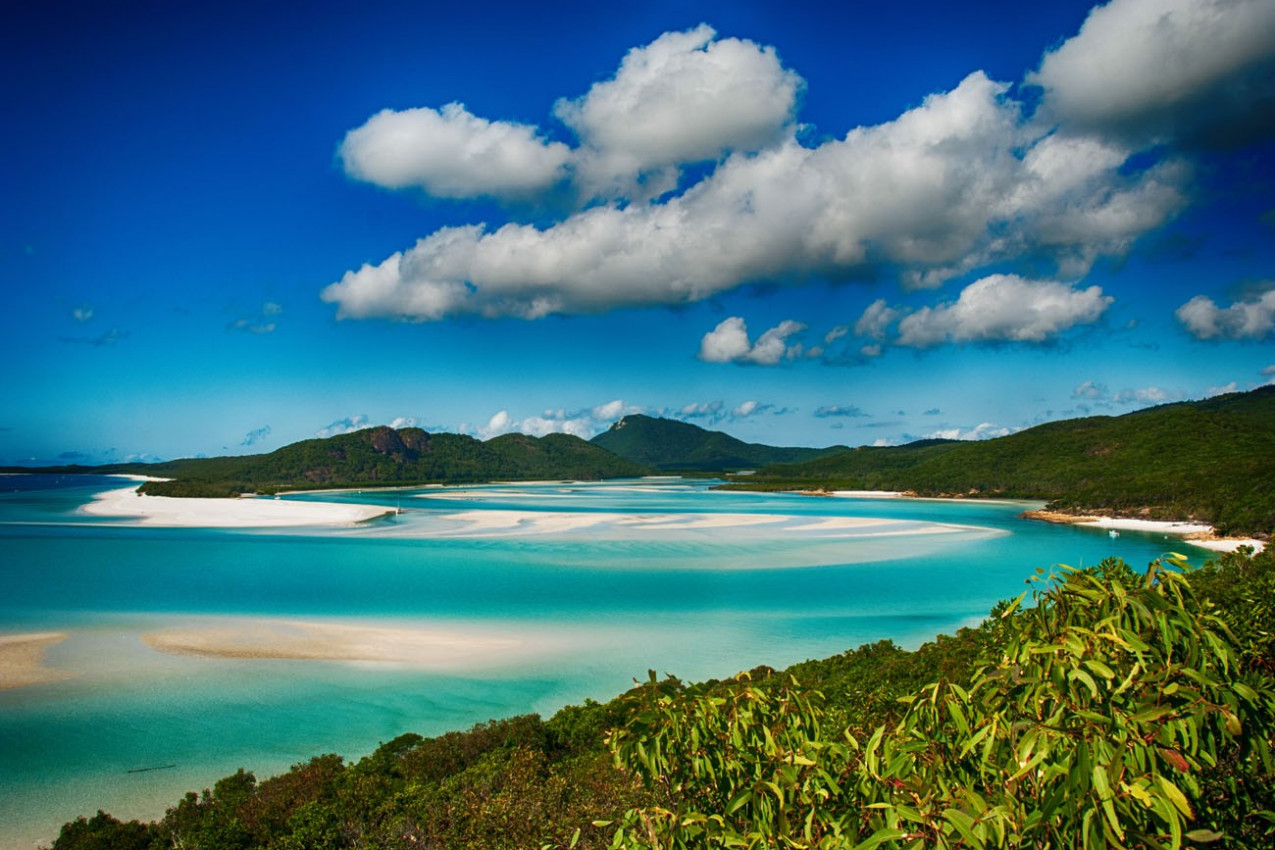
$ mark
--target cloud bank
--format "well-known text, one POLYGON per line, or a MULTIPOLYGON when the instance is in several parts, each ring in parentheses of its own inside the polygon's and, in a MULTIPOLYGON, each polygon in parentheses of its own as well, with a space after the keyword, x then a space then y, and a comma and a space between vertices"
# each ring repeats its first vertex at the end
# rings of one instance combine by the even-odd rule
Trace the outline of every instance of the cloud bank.
MULTIPOLYGON (((998 264, 1024 263, 1057 280, 1079 280, 1099 258, 1124 256, 1139 237, 1162 226, 1187 205, 1193 172, 1187 153, 1205 126, 1224 133, 1263 132, 1275 110, 1262 108, 1275 88, 1275 7, 1263 0, 1115 0, 1093 11, 1078 34, 1047 53, 1025 82, 1040 89, 1040 109, 1012 95, 1012 86, 975 70, 950 91, 938 92, 892 120, 813 145, 801 142, 797 118, 804 81, 767 46, 719 36, 708 26, 670 33, 629 51, 612 77, 556 104, 553 115, 576 137, 575 147, 551 140, 534 127, 472 116, 461 104, 378 114, 348 134, 339 152, 349 174, 391 188, 417 187, 443 199, 476 196, 545 198, 567 186, 583 206, 549 224, 475 224, 441 228, 382 261, 349 271, 321 292, 340 318, 434 321, 460 316, 537 318, 696 302, 753 283, 798 285, 807 280, 891 275, 910 288, 929 288, 998 264), (709 162, 703 176, 682 186, 686 166, 709 162)), ((917 346, 1003 333, 993 320, 981 332, 961 301, 909 319, 902 338, 917 346)), ((1075 288, 1063 310, 1092 316, 1103 296, 1075 288)), ((719 348, 710 346, 706 359, 740 350, 738 331, 726 328, 719 348)), ((1021 329, 1023 341, 1052 333, 1052 318, 1041 316, 1021 329)), ((870 323, 860 335, 884 333, 870 323)))

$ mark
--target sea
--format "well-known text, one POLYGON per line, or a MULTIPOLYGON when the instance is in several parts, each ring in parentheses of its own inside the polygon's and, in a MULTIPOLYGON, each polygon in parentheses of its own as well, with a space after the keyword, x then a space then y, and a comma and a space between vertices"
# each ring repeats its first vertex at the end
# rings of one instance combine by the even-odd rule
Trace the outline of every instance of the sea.
POLYGON ((535 712, 547 717, 565 705, 611 699, 654 671, 690 681, 725 677, 763 664, 778 668, 889 638, 906 649, 981 620, 997 602, 1030 591, 1035 573, 1119 557, 1139 568, 1173 550, 1201 564, 1210 553, 1161 534, 1104 531, 1025 520, 1019 515, 1040 503, 731 492, 713 489, 716 481, 663 478, 586 483, 548 482, 313 493, 283 498, 381 505, 391 513, 355 527, 257 529, 155 528, 80 513, 95 495, 131 482, 99 476, 0 476, 0 636, 65 631, 43 662, 64 676, 57 681, 0 691, 0 849, 23 850, 51 843, 63 822, 104 810, 122 819, 162 817, 167 807, 243 767, 263 779, 325 752, 356 760, 404 732, 434 735, 491 719, 535 712), (185 654, 155 649, 145 636, 191 628, 227 635, 265 623, 278 630, 299 623, 452 635, 448 660, 325 660, 185 654))

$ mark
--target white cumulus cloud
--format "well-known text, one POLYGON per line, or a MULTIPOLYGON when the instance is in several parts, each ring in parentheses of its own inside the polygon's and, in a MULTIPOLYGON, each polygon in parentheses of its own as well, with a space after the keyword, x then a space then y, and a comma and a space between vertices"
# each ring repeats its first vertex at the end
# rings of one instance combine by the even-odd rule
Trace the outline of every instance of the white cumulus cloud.
POLYGON ((705 334, 701 342, 699 357, 704 361, 720 363, 735 362, 774 365, 784 360, 800 356, 802 349, 796 345, 788 346, 787 339, 806 330, 806 324, 787 319, 777 326, 766 331, 754 343, 750 341, 745 320, 740 317, 730 317, 718 324, 715 329, 705 334))
POLYGON ((1015 275, 993 275, 976 281, 965 288, 956 301, 921 309, 899 321, 897 343, 904 346, 925 348, 948 342, 1016 342, 1045 343, 1073 327, 1097 321, 1114 299, 1096 286, 1079 289, 1060 282, 1027 280, 1015 275))
POLYGON ((736 38, 717 39, 715 31, 706 24, 689 31, 665 33, 649 45, 629 50, 613 78, 593 85, 584 97, 558 100, 554 113, 578 135, 582 147, 576 151, 574 167, 585 196, 620 197, 657 195, 676 187, 679 165, 716 159, 731 151, 755 151, 776 143, 792 125, 802 78, 781 66, 774 49, 736 38))
POLYGON ((400 111, 383 110, 346 135, 338 151, 347 175, 391 189, 418 187, 437 197, 458 198, 489 196, 500 198, 523 197, 542 190, 563 179, 570 150, 564 143, 544 141, 532 126, 476 117, 460 103, 448 103, 440 111, 425 107, 400 111))
POLYGON ((1221 307, 1209 297, 1202 295, 1195 296, 1175 311, 1175 316, 1193 336, 1200 340, 1221 339, 1263 339, 1269 336, 1275 328, 1275 285, 1263 292, 1233 303, 1227 307, 1221 307))
POLYGON ((1116 0, 1093 8, 1078 34, 1046 54, 1039 69, 1026 80, 1044 88, 1044 112, 1067 128, 1130 138, 1137 143, 1179 138, 1189 141, 1201 136, 1223 142, 1234 133, 1244 137, 1269 134, 1273 126, 1270 110, 1275 91, 1275 4, 1267 0, 1116 0))
MULTIPOLYGON (((1027 257, 1055 263, 1064 277, 1079 277, 1098 256, 1123 254, 1138 236, 1163 224, 1183 206, 1190 169, 1173 158, 1130 174, 1121 170, 1129 152, 1104 143, 1063 140, 1024 121, 1021 104, 1007 96, 1008 86, 975 71, 951 91, 935 94, 891 122, 853 129, 844 137, 807 148, 788 130, 766 146, 750 153, 736 137, 717 137, 714 143, 734 147, 706 178, 656 202, 593 206, 544 227, 510 222, 491 231, 482 225, 443 228, 381 262, 350 271, 323 291, 324 300, 338 305, 338 318, 388 317, 422 321, 461 315, 534 318, 552 314, 589 314, 620 308, 690 303, 754 282, 799 283, 815 275, 839 276, 883 268, 896 269, 907 285, 931 287, 985 265, 1027 257)), ((675 139, 669 144, 684 157, 690 149, 675 139)))
POLYGON ((537 437, 558 433, 589 439, 604 430, 622 416, 643 412, 644 408, 629 404, 620 399, 579 410, 570 410, 563 408, 545 410, 539 415, 517 418, 506 409, 502 409, 492 416, 484 426, 474 427, 463 423, 459 428, 462 432, 473 434, 484 440, 502 434, 515 432, 537 437))
POLYGON ((985 422, 971 428, 954 427, 937 430, 926 434, 924 439, 941 439, 971 441, 985 440, 1009 435, 1017 430, 987 422, 985 422))

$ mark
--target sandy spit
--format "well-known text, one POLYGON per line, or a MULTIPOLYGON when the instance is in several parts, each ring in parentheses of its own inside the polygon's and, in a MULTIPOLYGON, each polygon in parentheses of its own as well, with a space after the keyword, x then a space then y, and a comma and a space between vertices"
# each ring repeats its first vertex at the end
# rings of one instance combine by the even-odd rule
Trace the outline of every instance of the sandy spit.
POLYGON ((237 499, 197 498, 179 498, 138 494, 134 488, 127 487, 99 493, 91 502, 80 509, 81 513, 92 516, 133 521, 135 525, 165 527, 269 527, 318 525, 331 526, 351 525, 393 512, 391 508, 374 506, 246 497, 237 499))
POLYGON ((5 690, 58 681, 71 678, 73 674, 67 671, 45 667, 43 663, 46 650, 68 638, 67 632, 44 632, 8 635, 0 635, 0 690, 5 690))

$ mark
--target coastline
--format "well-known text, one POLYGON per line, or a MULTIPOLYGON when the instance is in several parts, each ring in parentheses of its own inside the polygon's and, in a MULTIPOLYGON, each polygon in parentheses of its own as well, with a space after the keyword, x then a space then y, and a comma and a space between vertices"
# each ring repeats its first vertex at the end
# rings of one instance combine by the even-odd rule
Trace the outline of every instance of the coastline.
POLYGON ((1130 531, 1149 533, 1159 533, 1179 538, 1193 545, 1221 553, 1232 552, 1243 546, 1250 546, 1257 552, 1264 551, 1266 542, 1255 538, 1228 537, 1218 536, 1213 526, 1204 523, 1074 514, 1063 511, 1040 510, 1024 512, 1021 516, 1026 519, 1057 524, 1076 525, 1117 532, 1130 531))
POLYGON ((181 498, 140 494, 132 486, 99 493, 78 511, 82 515, 120 520, 122 524, 152 527, 198 527, 249 528, 307 526, 351 526, 392 513, 394 509, 379 506, 242 497, 237 499, 181 498))

